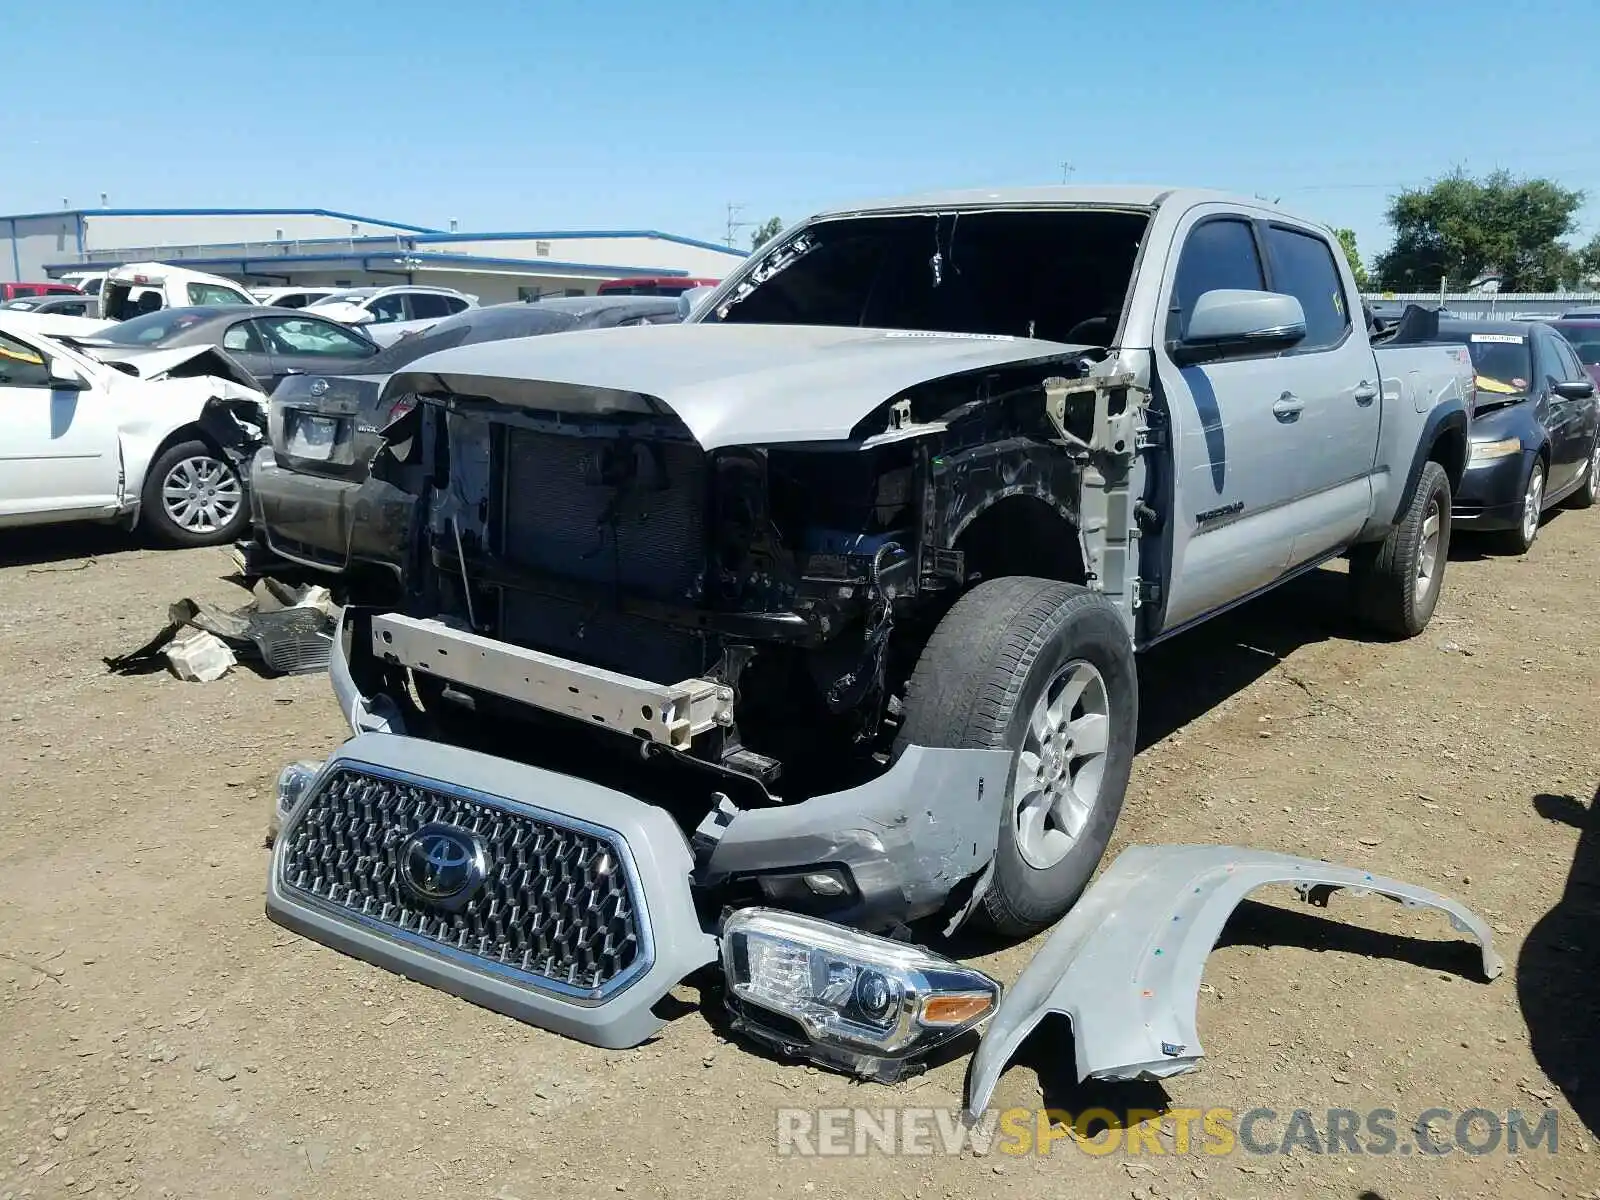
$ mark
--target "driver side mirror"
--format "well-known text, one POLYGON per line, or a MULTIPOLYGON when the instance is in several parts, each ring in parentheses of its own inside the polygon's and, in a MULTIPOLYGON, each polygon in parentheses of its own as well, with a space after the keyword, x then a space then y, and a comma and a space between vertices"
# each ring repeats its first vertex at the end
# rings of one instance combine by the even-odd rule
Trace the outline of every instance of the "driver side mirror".
POLYGON ((1589 380, 1581 381, 1558 381, 1554 383, 1552 390, 1554 394, 1564 399, 1573 400, 1580 400, 1587 399, 1595 395, 1595 384, 1589 380))
POLYGON ((1182 338, 1171 347, 1174 358, 1184 365, 1237 354, 1266 353, 1288 349, 1303 340, 1307 332, 1304 312, 1299 300, 1292 295, 1247 289, 1215 289, 1204 293, 1195 302, 1182 338))
POLYGON ((73 364, 60 357, 51 357, 48 362, 49 379, 52 390, 81 391, 89 389, 89 383, 73 364))

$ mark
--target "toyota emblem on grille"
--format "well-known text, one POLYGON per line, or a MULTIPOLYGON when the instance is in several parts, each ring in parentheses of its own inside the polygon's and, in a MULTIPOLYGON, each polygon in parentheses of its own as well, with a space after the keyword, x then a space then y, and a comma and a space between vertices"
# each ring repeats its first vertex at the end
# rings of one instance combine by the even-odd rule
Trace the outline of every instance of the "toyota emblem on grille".
POLYGON ((319 397, 325 394, 329 389, 329 384, 327 380, 319 378, 311 382, 308 389, 310 394, 315 397, 319 397))
POLYGON ((399 877, 406 890, 425 903, 450 910, 458 909, 470 901, 487 875, 488 866, 486 849, 481 839, 470 831, 442 823, 431 823, 420 827, 401 847, 399 857, 399 877))

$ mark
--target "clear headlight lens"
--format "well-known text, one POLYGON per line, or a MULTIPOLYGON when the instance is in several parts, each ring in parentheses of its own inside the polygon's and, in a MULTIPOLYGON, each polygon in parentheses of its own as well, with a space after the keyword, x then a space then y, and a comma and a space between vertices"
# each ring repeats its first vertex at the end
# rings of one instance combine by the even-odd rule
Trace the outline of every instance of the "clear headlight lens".
POLYGON ((269 835, 275 839, 285 821, 324 765, 322 761, 306 760, 290 764, 281 771, 276 786, 272 810, 269 819, 269 835))
POLYGON ((1494 441, 1475 441, 1471 443, 1469 465, 1476 465, 1520 454, 1522 450, 1522 444, 1519 438, 1513 437, 1494 441))
POLYGON ((995 1011, 1001 986, 982 972, 918 947, 852 930, 827 921, 767 908, 747 908, 730 915, 723 925, 722 958, 736 1027, 784 1051, 863 1076, 893 1082, 930 1049, 976 1027, 995 1011))

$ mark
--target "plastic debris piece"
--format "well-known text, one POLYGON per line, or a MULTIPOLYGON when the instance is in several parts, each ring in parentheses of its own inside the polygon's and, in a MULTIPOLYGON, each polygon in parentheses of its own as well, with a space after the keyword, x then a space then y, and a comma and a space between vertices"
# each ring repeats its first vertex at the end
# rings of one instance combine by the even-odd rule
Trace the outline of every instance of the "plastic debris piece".
POLYGON ((222 677, 236 664, 236 658, 228 645, 213 634, 200 629, 190 629, 176 637, 164 647, 164 652, 175 674, 181 679, 193 682, 208 682, 222 677))

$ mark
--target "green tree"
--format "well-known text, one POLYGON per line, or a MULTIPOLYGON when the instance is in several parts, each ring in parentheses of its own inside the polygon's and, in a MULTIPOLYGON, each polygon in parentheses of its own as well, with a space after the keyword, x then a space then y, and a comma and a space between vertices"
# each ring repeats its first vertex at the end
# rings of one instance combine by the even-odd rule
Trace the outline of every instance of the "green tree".
POLYGON ((1355 232, 1348 228, 1336 228, 1333 232, 1344 250, 1358 288, 1365 292, 1369 285, 1369 277, 1358 250, 1355 232))
POLYGON ((1597 234, 1585 245, 1574 250, 1571 255, 1571 266, 1568 276, 1564 282, 1575 287, 1587 289, 1600 285, 1600 234, 1597 234))
POLYGON ((1564 189, 1549 179, 1517 178, 1502 169, 1477 180, 1458 170, 1426 187, 1403 191, 1391 201, 1386 218, 1397 234, 1392 248, 1377 257, 1375 268, 1384 288, 1399 291, 1431 291, 1443 277, 1449 287, 1464 288, 1483 275, 1498 274, 1502 292, 1549 291, 1571 274, 1571 251, 1559 240, 1568 234, 1585 197, 1583 191, 1564 189))
POLYGON ((751 235, 751 245, 752 251, 758 249, 781 232, 784 226, 781 218, 775 216, 768 219, 757 226, 751 235))

